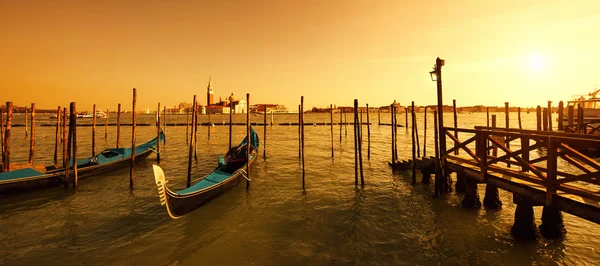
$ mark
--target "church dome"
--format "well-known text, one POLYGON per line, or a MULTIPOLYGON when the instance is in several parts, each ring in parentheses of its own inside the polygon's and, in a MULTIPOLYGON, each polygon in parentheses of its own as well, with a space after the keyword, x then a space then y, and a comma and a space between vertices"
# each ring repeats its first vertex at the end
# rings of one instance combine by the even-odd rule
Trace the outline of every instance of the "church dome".
POLYGON ((229 101, 232 102, 238 101, 237 100, 233 93, 231 93, 231 95, 229 97, 229 101))

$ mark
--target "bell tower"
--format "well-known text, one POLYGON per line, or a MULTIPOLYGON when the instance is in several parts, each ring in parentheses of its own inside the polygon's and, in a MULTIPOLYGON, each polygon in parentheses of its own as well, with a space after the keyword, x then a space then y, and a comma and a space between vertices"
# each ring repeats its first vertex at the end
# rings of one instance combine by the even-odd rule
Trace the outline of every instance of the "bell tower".
POLYGON ((212 85, 211 81, 211 77, 209 77, 209 80, 207 88, 207 106, 209 106, 213 104, 214 102, 214 94, 212 85))

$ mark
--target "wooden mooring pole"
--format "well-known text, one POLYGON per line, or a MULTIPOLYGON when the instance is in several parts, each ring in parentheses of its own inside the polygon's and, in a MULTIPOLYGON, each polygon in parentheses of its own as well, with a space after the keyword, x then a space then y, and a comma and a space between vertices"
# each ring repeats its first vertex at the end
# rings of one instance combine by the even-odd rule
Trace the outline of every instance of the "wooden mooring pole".
POLYGON ((542 122, 543 124, 543 131, 548 131, 548 110, 547 108, 543 108, 543 116, 542 114, 543 118, 542 122))
POLYGON ((117 115, 117 120, 116 125, 117 123, 117 133, 116 148, 119 148, 120 146, 120 125, 121 109, 121 105, 119 102, 118 106, 117 115))
POLYGON ((536 127, 537 131, 542 131, 542 114, 541 107, 538 105, 536 108, 536 127))
POLYGON ((518 107, 518 121, 519 129, 522 129, 521 112, 521 107, 518 107))
MULTIPOLYGON (((395 105, 393 105, 393 114, 392 112, 393 120, 393 125, 392 127, 394 128, 393 132, 394 152, 394 158, 396 162, 398 159, 398 153, 397 136, 398 132, 397 127, 398 124, 397 119, 397 114, 398 110, 397 110, 395 105)), ((408 131, 408 124, 406 124, 407 129, 408 131)), ((406 107, 405 110, 406 112, 406 107)))
POLYGON ((197 139, 197 135, 199 120, 198 121, 199 113, 199 108, 198 103, 196 100, 194 103, 195 112, 194 113, 195 118, 194 116, 193 120, 194 122, 192 130, 193 130, 193 134, 192 135, 194 139, 193 143, 194 153, 194 158, 196 163, 198 162, 197 149, 197 143, 198 145, 197 139))
POLYGON ((381 115, 379 107, 377 110, 378 116, 378 126, 382 125, 381 124, 381 115))
POLYGON ((5 140, 4 136, 5 132, 4 123, 4 109, 2 108, 0 108, 0 136, 1 156, 2 164, 1 166, 2 168, 0 172, 4 172, 5 168, 5 160, 4 162, 5 154, 5 140))
POLYGON ((28 118, 29 113, 27 108, 25 111, 25 136, 27 139, 28 135, 28 125, 29 127, 28 118))
MULTIPOLYGON (((457 112, 456 101, 457 100, 453 99, 453 116, 454 128, 456 129, 457 127, 457 112)), ((456 130, 454 131, 454 135, 457 139, 458 137, 458 131, 456 130)), ((459 149, 456 149, 454 152, 455 155, 458 155, 459 153, 459 149)), ((458 143, 454 142, 454 147, 455 149, 458 145, 458 143)))
POLYGON ((4 163, 3 161, 4 172, 9 172, 10 170, 10 136, 12 124, 13 104, 13 102, 6 102, 7 113, 7 117, 6 126, 4 130, 4 146, 3 144, 4 152, 4 163))
POLYGON ((342 107, 340 110, 340 121, 339 126, 340 132, 339 136, 340 134, 340 144, 342 141, 342 133, 343 119, 342 117, 344 110, 342 107))
MULTIPOLYGON (((423 157, 426 157, 426 151, 427 143, 426 145, 427 137, 427 105, 424 109, 424 129, 423 134, 424 132, 423 143, 423 157)), ((430 180, 429 178, 427 179, 430 180)), ((431 181, 427 181, 429 182, 431 181)))
POLYGON ((31 106, 31 128, 30 143, 29 162, 31 164, 32 164, 34 159, 35 145, 35 103, 32 103, 31 106))
POLYGON ((70 174, 71 170, 75 164, 73 160, 73 140, 74 130, 73 128, 75 124, 74 119, 76 118, 75 103, 71 101, 69 109, 69 126, 68 130, 67 149, 66 163, 65 172, 65 178, 64 187, 67 188, 71 177, 70 174))
POLYGON ((553 131, 552 120, 552 101, 548 101, 548 131, 553 131))
MULTIPOLYGON (((491 119, 492 119, 492 128, 496 128, 497 124, 496 123, 496 115, 494 114, 491 119)), ((492 156, 497 157, 497 151, 498 149, 495 145, 492 152, 492 156)))
POLYGON ((391 122, 390 120, 391 130, 391 139, 390 137, 391 143, 391 157, 392 169, 394 169, 394 166, 396 162, 395 153, 394 131, 396 128, 394 125, 394 118, 393 114, 394 106, 392 103, 390 106, 390 116, 391 122))
POLYGON ((53 162, 56 167, 58 164, 58 147, 60 139, 60 133, 61 123, 60 125, 61 119, 61 107, 59 106, 58 105, 57 114, 56 124, 55 141, 54 151, 53 162))
MULTIPOLYGON (((358 139, 358 146, 359 162, 360 170, 361 186, 364 186, 363 162, 362 155, 362 121, 359 121, 359 124, 357 125, 358 139)), ((356 99, 355 98, 356 113, 358 117, 359 113, 361 118, 360 120, 362 120, 362 113, 359 112, 358 104, 358 100, 356 99)))
POLYGON ((93 110, 92 114, 93 118, 92 129, 92 147, 91 151, 92 153, 91 155, 92 157, 96 155, 96 121, 97 123, 96 114, 96 106, 97 105, 93 104, 93 110))
POLYGON ((434 196, 438 196, 442 193, 443 189, 441 186, 440 165, 440 154, 438 144, 438 131, 437 114, 437 110, 434 110, 433 116, 434 116, 434 139, 435 161, 435 167, 434 188, 434 196))
POLYGON ((355 178, 355 186, 358 186, 358 175, 359 171, 358 160, 358 145, 359 141, 358 136, 358 115, 357 111, 358 107, 358 103, 356 99, 354 101, 353 129, 354 145, 354 156, 355 162, 354 160, 355 178))
MULTIPOLYGON (((505 102, 505 125, 506 129, 509 129, 509 102, 505 102)), ((507 137, 506 139, 505 137, 505 144, 507 148, 510 148, 510 142, 507 137)), ((507 163, 507 167, 510 168, 511 166, 511 165, 508 161, 507 163)))
POLYGON ((370 128, 369 111, 369 106, 370 105, 366 104, 366 110, 367 128, 367 134, 368 142, 367 140, 368 148, 368 160, 370 160, 370 128))
POLYGON ((413 124, 416 140, 416 145, 417 157, 420 158, 420 143, 418 131, 418 123, 416 118, 416 114, 414 104, 414 100, 412 103, 412 114, 413 124))
POLYGON ((581 104, 578 104, 578 121, 577 119, 578 125, 578 133, 582 133, 586 135, 587 131, 584 125, 584 110, 581 104))
POLYGON ((156 122, 157 141, 157 146, 156 150, 157 156, 157 163, 160 163, 160 133, 161 129, 160 109, 160 103, 159 101, 157 105, 156 122))
MULTIPOLYGON (((266 106, 265 104, 264 121, 264 126, 263 143, 263 157, 266 158, 266 145, 267 127, 267 113, 266 106)), ((333 139, 332 142, 333 144, 333 139)), ((258 147, 257 148, 258 150, 258 147)))
MULTIPOLYGON (((247 151, 246 158, 246 176, 247 174, 246 183, 246 188, 249 188, 250 184, 250 165, 251 149, 251 145, 250 124, 251 124, 250 119, 250 95, 248 92, 246 95, 247 106, 246 104, 246 126, 247 140, 246 153, 247 151)), ((265 107, 265 114, 266 112, 266 105, 265 107)))
MULTIPOLYGON (((167 124, 167 113, 166 106, 164 106, 163 109, 163 126, 162 128, 163 132, 166 132, 167 124)), ((163 141, 163 145, 166 144, 166 138, 164 138, 163 141)), ((209 125, 209 133, 210 131, 210 123, 209 125)), ((160 138, 159 137, 158 142, 160 142, 160 138)), ((160 110, 159 108, 158 112, 160 110)), ((210 137, 210 132, 209 135, 210 137)))
POLYGON ((415 121, 414 104, 414 100, 411 106, 412 106, 411 110, 412 126, 411 124, 412 146, 412 174, 412 182, 411 182, 413 185, 416 184, 416 145, 418 145, 416 142, 415 136, 416 132, 415 121))
POLYGON ((559 102, 558 111, 558 129, 559 131, 563 131, 564 129, 564 121, 563 123, 564 115, 564 105, 563 101, 561 101, 559 102))
POLYGON ((209 139, 210 139, 211 133, 211 125, 212 127, 211 120, 211 115, 209 112, 208 117, 208 121, 207 125, 208 123, 207 129, 208 127, 207 134, 209 139))
POLYGON ((131 137, 132 143, 131 145, 132 149, 131 155, 130 176, 130 188, 132 189, 134 185, 134 166, 135 162, 136 132, 136 110, 137 96, 137 92, 136 88, 133 88, 132 111, 132 139, 131 137))
POLYGON ((408 124, 409 126, 408 121, 408 111, 406 107, 405 108, 405 122, 406 132, 408 132, 408 124))
POLYGON ((301 96, 300 115, 301 138, 301 149, 302 169, 302 188, 304 191, 305 187, 305 155, 304 128, 304 111, 303 113, 304 107, 304 98, 305 97, 301 96))
MULTIPOLYGON (((302 139, 301 135, 302 121, 302 105, 298 105, 298 146, 298 155, 300 160, 302 157, 302 139)), ((303 97, 302 95, 301 100, 302 102, 303 97)), ((303 189, 304 187, 304 181, 303 183, 303 189)))
POLYGON ((229 121, 229 149, 231 149, 232 145, 232 124, 233 102, 230 102, 230 106, 229 121))
MULTIPOLYGON (((63 168, 68 168, 67 162, 67 141, 68 143, 67 136, 67 108, 65 107, 63 108, 62 135, 62 140, 63 138, 62 147, 62 152, 63 168)), ((65 182, 65 187, 67 187, 69 183, 65 182)))
POLYGON ((73 187, 76 188, 78 187, 78 178, 77 151, 78 153, 77 144, 77 120, 76 103, 74 102, 72 103, 73 109, 71 116, 73 117, 71 121, 72 121, 72 157, 73 167, 72 165, 73 173, 73 187))
MULTIPOLYGON (((190 146, 189 145, 189 128, 190 124, 189 119, 189 111, 190 107, 186 108, 186 138, 185 136, 186 141, 186 145, 190 146)), ((230 139, 229 148, 231 148, 231 141, 230 139)), ((230 116, 230 126, 231 124, 231 114, 230 116)))
POLYGON ((330 104, 330 122, 331 140, 331 157, 334 158, 334 143, 333 124, 333 106, 334 105, 330 104))
POLYGON ((109 114, 109 110, 107 109, 105 117, 105 131, 104 134, 105 132, 104 136, 106 140, 107 138, 108 124, 109 114))
POLYGON ((196 95, 194 95, 193 99, 193 103, 191 119, 192 124, 191 128, 193 133, 189 135, 189 144, 188 161, 187 178, 186 187, 190 187, 191 185, 192 164, 192 159, 194 147, 194 136, 193 132, 194 128, 195 120, 196 115, 195 114, 197 109, 196 106, 196 95))
POLYGON ((571 131, 574 124, 574 105, 573 107, 572 105, 567 107, 567 123, 571 131))

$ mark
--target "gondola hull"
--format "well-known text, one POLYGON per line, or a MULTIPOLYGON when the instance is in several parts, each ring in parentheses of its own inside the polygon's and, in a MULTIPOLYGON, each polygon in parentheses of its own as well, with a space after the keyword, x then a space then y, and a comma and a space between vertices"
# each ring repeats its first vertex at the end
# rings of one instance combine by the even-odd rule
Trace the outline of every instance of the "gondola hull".
MULTIPOLYGON (((225 180, 205 189, 193 193, 181 195, 171 191, 165 185, 162 190, 166 199, 167 211, 172 218, 178 218, 192 211, 205 204, 222 193, 232 188, 245 179, 242 171, 236 171, 232 176, 225 180)), ((245 165, 240 169, 245 169, 245 165)), ((159 187, 159 193, 162 191, 159 187)))

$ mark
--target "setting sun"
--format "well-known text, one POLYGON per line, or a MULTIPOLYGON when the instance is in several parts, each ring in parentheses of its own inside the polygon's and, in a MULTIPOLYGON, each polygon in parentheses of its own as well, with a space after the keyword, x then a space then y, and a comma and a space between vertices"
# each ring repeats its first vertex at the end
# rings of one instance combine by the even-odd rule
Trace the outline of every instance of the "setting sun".
POLYGON ((538 72, 542 71, 545 67, 546 63, 546 61, 544 57, 540 55, 532 55, 527 58, 527 66, 529 70, 534 72, 538 72))

